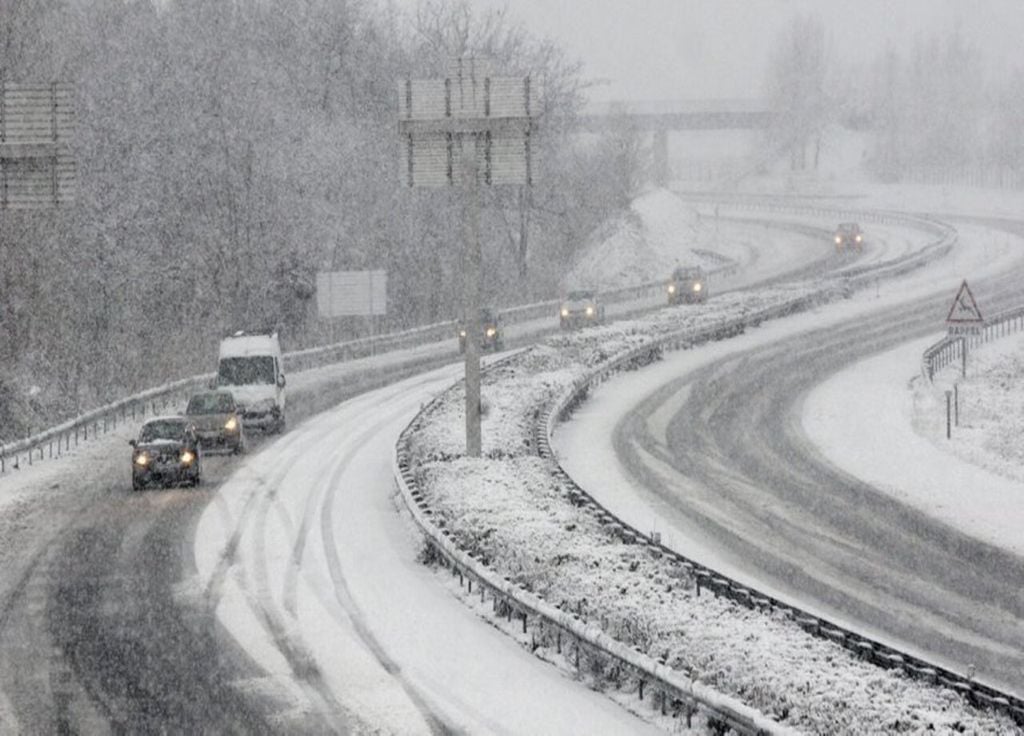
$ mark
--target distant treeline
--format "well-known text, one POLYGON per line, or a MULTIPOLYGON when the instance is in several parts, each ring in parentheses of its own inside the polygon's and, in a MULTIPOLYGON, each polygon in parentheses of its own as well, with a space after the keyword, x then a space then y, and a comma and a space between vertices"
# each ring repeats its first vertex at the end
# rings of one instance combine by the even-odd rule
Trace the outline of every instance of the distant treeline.
POLYGON ((108 400, 173 378, 211 369, 219 336, 238 327, 278 325, 286 348, 305 346, 369 329, 362 319, 326 327, 315 315, 315 274, 318 270, 385 269, 388 273, 388 316, 375 329, 394 329, 456 317, 462 285, 461 201, 457 191, 408 189, 400 185, 397 125, 398 79, 442 76, 455 56, 484 56, 500 74, 531 74, 544 92, 534 139, 536 186, 487 191, 483 227, 486 299, 497 305, 555 296, 561 274, 596 223, 628 204, 638 183, 639 147, 608 135, 595 142, 575 134, 584 85, 577 62, 496 15, 477 15, 461 0, 425 2, 408 14, 391 6, 350 0, 0 0, 0 71, 9 82, 68 81, 76 89, 78 192, 74 206, 56 211, 0 211, 0 442, 108 400))

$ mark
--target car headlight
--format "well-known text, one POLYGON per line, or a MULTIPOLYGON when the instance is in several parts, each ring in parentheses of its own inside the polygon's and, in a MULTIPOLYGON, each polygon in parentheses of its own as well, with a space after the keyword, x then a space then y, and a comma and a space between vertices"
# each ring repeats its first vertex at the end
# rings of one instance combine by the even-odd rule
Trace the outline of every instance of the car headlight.
POLYGON ((836 235, 835 238, 835 242, 836 244, 840 244, 842 241, 842 237, 838 235, 836 235))
POLYGON ((856 238, 856 242, 858 242, 858 243, 862 241, 862 237, 861 235, 857 235, 856 238))
POLYGON ((676 289, 675 285, 674 284, 670 284, 667 289, 669 294, 675 293, 676 289))
POLYGON ((486 329, 486 336, 490 338, 494 337, 496 334, 496 330, 494 327, 490 327, 486 329))
POLYGON ((467 330, 461 329, 459 331, 459 336, 463 338, 465 338, 467 334, 466 331, 467 330))
POLYGON ((561 311, 561 316, 563 317, 567 317, 569 316, 569 312, 568 308, 562 308, 561 311))
POLYGON ((184 450, 180 456, 180 461, 182 465, 190 465, 195 459, 195 454, 188 450, 184 450))
POLYGON ((224 429, 229 432, 233 432, 237 430, 238 426, 238 422, 236 416, 230 416, 227 420, 224 426, 224 429))
POLYGON ((587 316, 592 316, 594 313, 594 308, 591 306, 587 306, 585 310, 587 316))
POLYGON ((134 464, 140 467, 146 467, 149 463, 149 457, 145 452, 141 452, 136 455, 134 459, 134 464))
POLYGON ((695 283, 693 286, 693 292, 697 292, 701 291, 702 287, 702 283, 695 283))

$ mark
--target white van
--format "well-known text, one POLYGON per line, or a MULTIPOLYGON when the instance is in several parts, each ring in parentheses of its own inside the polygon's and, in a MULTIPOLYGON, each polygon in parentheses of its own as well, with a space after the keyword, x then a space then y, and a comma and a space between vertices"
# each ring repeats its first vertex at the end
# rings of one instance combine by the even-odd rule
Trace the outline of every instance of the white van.
POLYGON ((238 332, 221 340, 217 377, 214 382, 216 387, 230 390, 241 413, 243 426, 259 428, 275 433, 282 431, 285 425, 285 380, 282 357, 277 333, 258 334, 238 332))

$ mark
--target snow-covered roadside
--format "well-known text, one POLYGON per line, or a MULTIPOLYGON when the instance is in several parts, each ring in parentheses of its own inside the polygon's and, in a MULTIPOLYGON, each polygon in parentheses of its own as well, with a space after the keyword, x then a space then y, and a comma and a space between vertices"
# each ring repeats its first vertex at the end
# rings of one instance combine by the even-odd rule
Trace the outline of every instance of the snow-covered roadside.
MULTIPOLYGON (((491 375, 483 398, 488 405, 484 428, 486 463, 461 457, 461 395, 457 389, 413 435, 412 450, 418 460, 417 481, 428 490, 431 508, 458 541, 503 574, 557 605, 572 610, 616 636, 794 727, 827 732, 866 733, 905 728, 958 728, 993 733, 1010 733, 1014 727, 1004 718, 991 718, 965 705, 950 691, 932 688, 866 664, 831 643, 812 638, 786 617, 761 615, 717 599, 697 598, 692 578, 668 562, 651 558, 574 506, 545 464, 532 454, 527 428, 539 404, 561 392, 577 376, 657 329, 657 318, 558 340, 526 353, 524 366, 510 365, 491 375)), ((601 458, 614 456, 591 431, 583 441, 580 462, 599 467, 601 458)), ((854 300, 854 308, 875 309, 870 299, 854 300)), ((895 300, 909 298, 904 288, 895 300)))
MULTIPOLYGON (((998 385, 999 361, 987 368, 975 363, 971 369, 986 373, 962 385, 961 428, 954 428, 955 441, 945 439, 945 400, 942 383, 935 387, 920 385, 919 370, 921 352, 939 337, 933 335, 849 366, 817 387, 805 400, 802 423, 808 437, 832 463, 911 506, 988 543, 1024 556, 1024 465, 1018 447, 1022 433, 1020 409, 1024 408, 1018 391, 1014 402, 1006 388, 998 385)), ((1004 356, 1009 366, 1014 365, 1013 353, 1004 356)), ((977 363, 980 350, 972 354, 977 363)))
POLYGON ((969 353, 967 377, 961 378, 959 365, 947 367, 936 374, 933 387, 922 381, 915 384, 914 427, 917 432, 926 437, 943 452, 950 452, 970 463, 1020 483, 1018 495, 1002 499, 1010 513, 1018 514, 1018 529, 1024 529, 1024 391, 1021 383, 1024 378, 1024 335, 1016 333, 973 348, 969 353), (953 390, 955 383, 959 400, 959 426, 953 426, 949 441, 945 435, 945 390, 953 390))

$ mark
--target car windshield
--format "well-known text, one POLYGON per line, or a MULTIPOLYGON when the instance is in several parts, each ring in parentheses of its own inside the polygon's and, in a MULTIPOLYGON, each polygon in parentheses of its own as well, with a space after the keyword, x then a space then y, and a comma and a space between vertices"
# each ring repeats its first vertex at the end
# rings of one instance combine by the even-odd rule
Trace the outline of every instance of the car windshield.
POLYGON ((854 223, 843 223, 839 225, 839 230, 843 232, 854 232, 859 229, 858 225, 854 223))
POLYGON ((229 357, 220 359, 218 374, 218 382, 225 385, 270 384, 275 383, 274 366, 274 358, 270 356, 248 356, 246 357, 229 357))
POLYGON ((701 273, 699 269, 691 268, 677 268, 673 274, 673 278, 678 279, 698 279, 701 277, 701 273))
POLYGON ((221 392, 217 393, 198 394, 192 397, 187 406, 186 414, 191 415, 226 413, 233 411, 235 408, 233 397, 230 393, 221 392))
POLYGON ((588 290, 569 291, 568 298, 569 301, 575 301, 592 300, 595 292, 588 290))
POLYGON ((157 440, 172 440, 179 441, 184 439, 186 426, 183 421, 173 420, 156 420, 147 423, 143 426, 140 435, 140 442, 151 442, 157 440))

